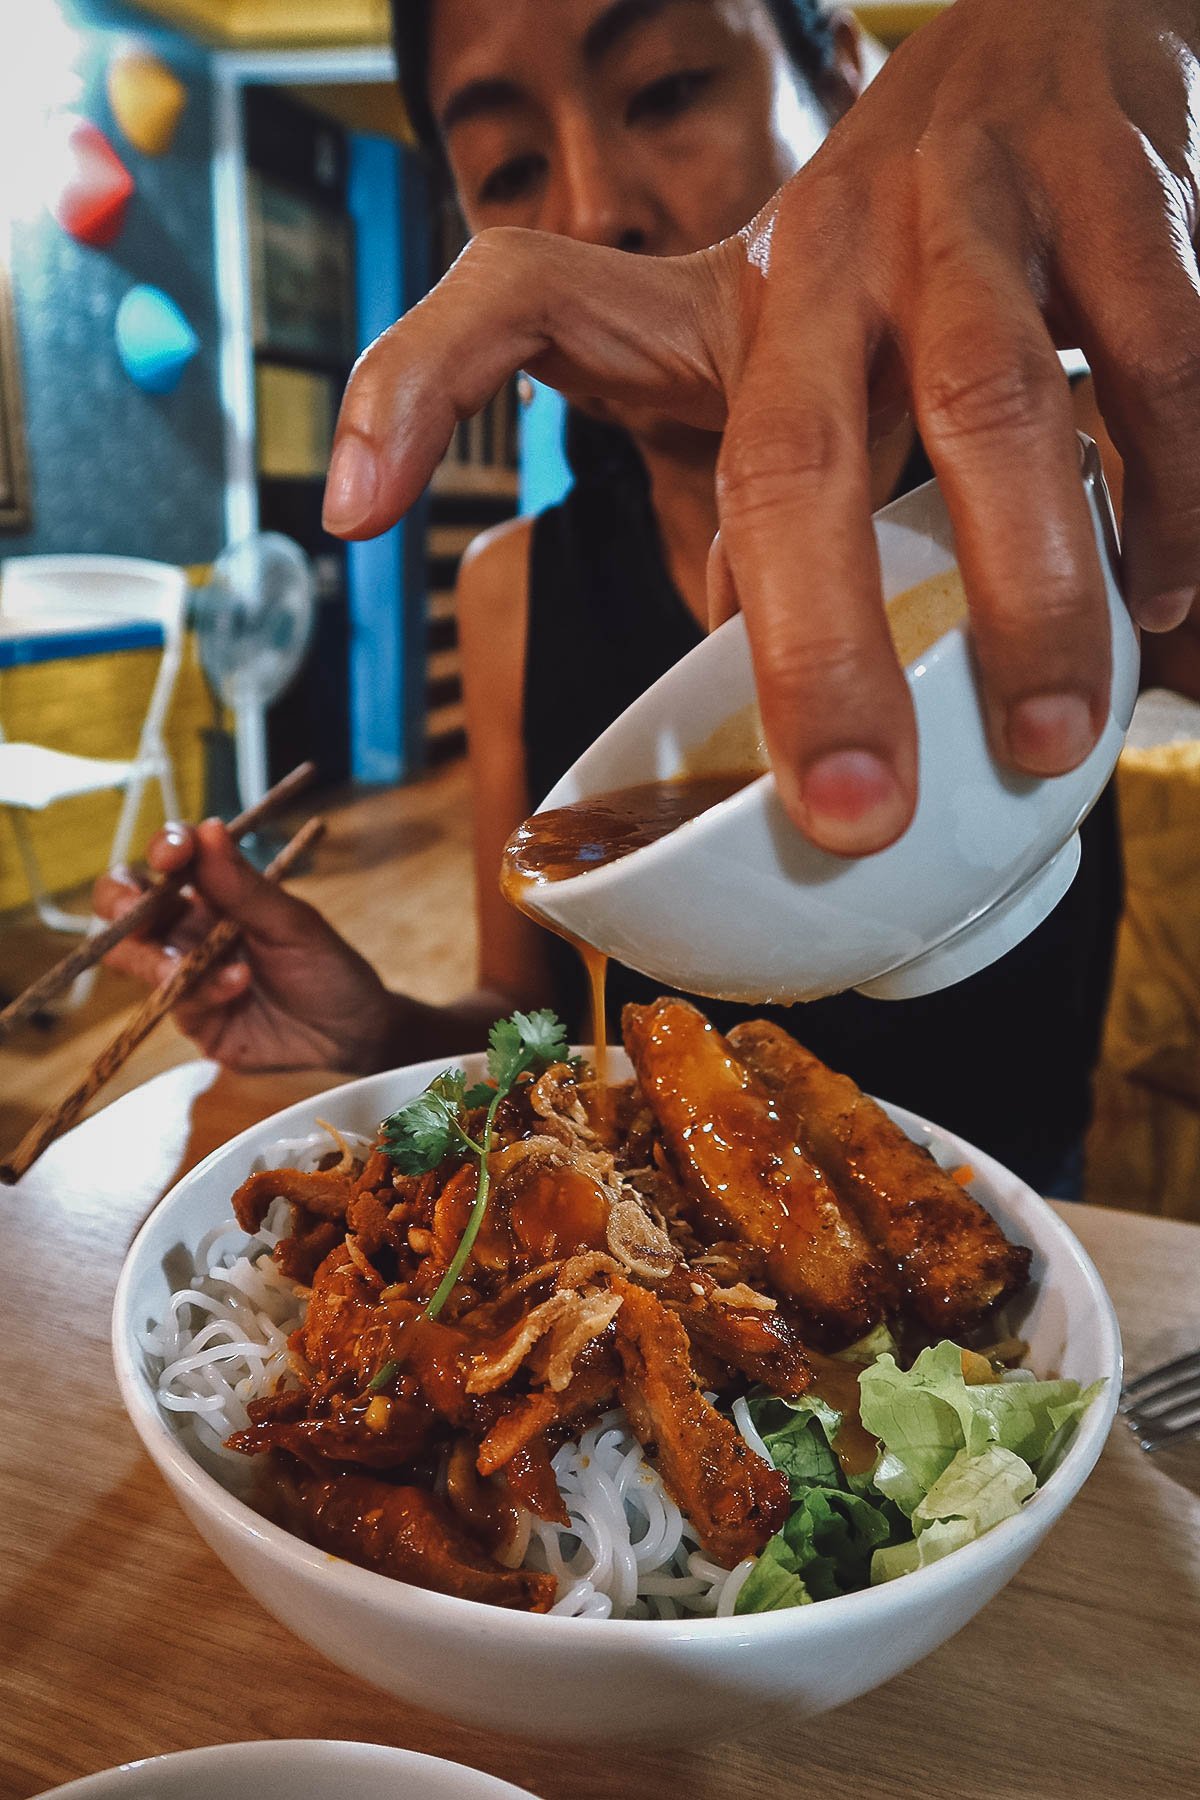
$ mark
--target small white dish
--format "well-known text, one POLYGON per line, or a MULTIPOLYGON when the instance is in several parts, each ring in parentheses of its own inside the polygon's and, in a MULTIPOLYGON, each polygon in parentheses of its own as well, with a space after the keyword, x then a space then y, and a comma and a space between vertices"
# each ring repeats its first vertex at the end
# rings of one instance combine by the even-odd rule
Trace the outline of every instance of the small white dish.
MULTIPOLYGON (((1082 475, 1106 580, 1112 636, 1113 676, 1109 717, 1099 742, 1078 770, 1050 780, 1020 777, 996 763, 987 744, 966 622, 955 624, 906 666, 919 734, 919 801, 913 823, 901 839, 880 854, 848 861, 817 849, 788 821, 769 773, 659 840, 603 867, 531 889, 527 900, 551 925, 666 985, 713 998, 787 1004, 854 988, 878 998, 903 999, 949 986, 999 958, 1031 932, 1063 897, 1080 863, 1078 828, 1112 773, 1132 714, 1138 684, 1139 644, 1120 591, 1115 528, 1095 446, 1081 438, 1082 475)), ((753 759, 754 681, 745 623, 739 615, 717 630, 642 695, 583 755, 543 800, 539 811, 676 775, 766 764, 753 759)), ((939 488, 932 482, 886 507, 874 520, 886 601, 956 567, 952 528, 939 488)))
MULTIPOLYGON (((1121 1348, 1115 1315, 1093 1263, 1050 1207, 1014 1175, 953 1134, 893 1107, 893 1117, 949 1165, 970 1164, 977 1174, 971 1189, 1011 1237, 1033 1249, 1031 1285, 1005 1318, 1029 1342, 1029 1365, 1039 1373, 1106 1381, 1056 1471, 1017 1515, 934 1565, 880 1587, 796 1609, 744 1617, 640 1621, 534 1616, 427 1592, 330 1556, 260 1516, 207 1472, 174 1421, 159 1408, 140 1334, 164 1316, 169 1295, 204 1234, 230 1216, 230 1198, 255 1161, 281 1139, 305 1136, 323 1119, 342 1130, 367 1133, 448 1064, 442 1059, 364 1078, 294 1105, 248 1130, 206 1158, 167 1194, 134 1240, 118 1283, 113 1314, 113 1355, 121 1394, 134 1428, 181 1506, 217 1555, 268 1611, 338 1666, 413 1704, 483 1728, 530 1737, 603 1743, 640 1738, 662 1746, 745 1732, 773 1712, 810 1718, 875 1688, 944 1643, 1011 1579, 1073 1499, 1101 1453, 1121 1386, 1121 1348)), ((483 1058, 460 1059, 471 1080, 483 1075, 483 1058)), ((630 1073, 624 1054, 613 1053, 613 1079, 630 1073)), ((1046 1597, 1047 1629, 1053 1629, 1053 1599, 1046 1597)))
POLYGON ((40 1795, 37 1800, 218 1800, 326 1800, 335 1795, 341 1800, 530 1800, 528 1792, 469 1767, 389 1746, 337 1740, 266 1740, 208 1747, 142 1759, 76 1780, 40 1795))

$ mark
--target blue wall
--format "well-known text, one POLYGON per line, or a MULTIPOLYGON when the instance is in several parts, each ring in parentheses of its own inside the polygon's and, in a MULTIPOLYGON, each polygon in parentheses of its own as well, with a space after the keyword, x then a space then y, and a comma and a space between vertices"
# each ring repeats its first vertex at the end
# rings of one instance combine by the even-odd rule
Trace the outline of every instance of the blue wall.
MULTIPOLYGON (((351 770, 356 780, 381 783, 402 781, 419 768, 423 757, 428 501, 422 498, 397 526, 377 539, 349 543, 347 559, 351 629, 351 770)), ((357 322, 360 346, 365 347, 426 293, 430 280, 427 182, 418 158, 389 139, 351 133, 348 204, 355 223, 357 322)))
POLYGON ((122 233, 113 246, 97 250, 73 242, 48 215, 13 228, 12 262, 33 500, 33 529, 25 534, 0 532, 0 556, 32 552, 100 552, 143 555, 181 563, 208 562, 223 543, 223 461, 210 183, 211 87, 204 53, 106 0, 65 0, 61 11, 83 40, 78 66, 86 87, 75 109, 104 129, 138 184, 122 233), (127 144, 114 127, 105 93, 106 62, 119 38, 128 33, 152 45, 189 87, 189 102, 171 150, 163 158, 146 158, 127 144), (202 344, 173 395, 155 398, 136 389, 120 367, 112 334, 117 306, 130 287, 142 281, 161 287, 180 304, 202 344))

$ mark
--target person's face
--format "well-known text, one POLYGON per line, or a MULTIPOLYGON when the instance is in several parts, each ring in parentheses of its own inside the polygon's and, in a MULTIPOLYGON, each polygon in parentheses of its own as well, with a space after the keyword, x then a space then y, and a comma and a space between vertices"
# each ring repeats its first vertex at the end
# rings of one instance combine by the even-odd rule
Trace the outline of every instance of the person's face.
POLYGON ((435 0, 430 54, 430 91, 468 228, 517 225, 656 255, 689 253, 738 230, 816 149, 830 125, 830 112, 791 66, 762 0, 502 0, 435 0))

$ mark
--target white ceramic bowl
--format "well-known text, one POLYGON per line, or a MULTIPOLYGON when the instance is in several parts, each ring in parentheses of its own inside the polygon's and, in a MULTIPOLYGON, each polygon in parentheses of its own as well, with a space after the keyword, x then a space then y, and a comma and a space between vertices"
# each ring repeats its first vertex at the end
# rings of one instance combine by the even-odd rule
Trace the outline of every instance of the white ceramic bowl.
MULTIPOLYGON (((113 1333, 116 1370, 124 1403, 144 1445, 197 1529, 255 1599, 331 1661, 410 1702, 476 1725, 545 1739, 693 1741, 749 1728, 762 1715, 785 1708, 809 1717, 856 1697, 911 1665, 953 1635, 1012 1577, 1072 1499, 1098 1458, 1115 1411, 1121 1374, 1120 1339, 1113 1310, 1092 1262, 1051 1209, 1013 1174, 953 1135, 892 1108, 901 1125, 955 1165, 968 1161, 978 1173, 973 1190, 1012 1237, 1033 1247, 1032 1286, 1012 1315, 1029 1344, 1032 1368, 1088 1381, 1105 1376, 1109 1386, 1089 1410, 1060 1467, 1017 1516, 937 1564, 881 1587, 789 1611, 740 1618, 675 1621, 595 1621, 515 1613, 414 1588, 334 1558, 267 1522, 205 1472, 158 1406, 138 1334, 162 1317, 174 1274, 205 1232, 230 1215, 229 1200, 257 1156, 280 1138, 307 1133, 320 1117, 343 1129, 365 1132, 447 1065, 440 1060, 369 1077, 293 1106, 245 1132, 198 1164, 161 1202, 132 1245, 116 1291, 113 1333)), ((471 1076, 482 1074, 482 1058, 463 1059, 471 1076)))
POLYGON ((339 1800, 530 1800, 526 1792, 474 1769, 393 1747, 339 1740, 267 1740, 202 1748, 128 1763, 75 1781, 47 1792, 39 1800, 224 1800, 324 1800, 335 1794, 339 1800))
MULTIPOLYGON (((919 801, 912 825, 887 851, 859 860, 840 859, 811 845, 788 821, 768 774, 660 840, 611 864, 537 888, 529 897, 547 921, 666 985, 710 997, 759 1002, 808 1000, 854 987, 877 998, 903 999, 951 985, 1002 956, 1044 919, 1069 887, 1081 856, 1077 828, 1102 791, 1115 765, 1137 696, 1139 645, 1120 592, 1115 532, 1095 446, 1081 439, 1083 479, 1108 590, 1113 660, 1110 712, 1101 740, 1078 770, 1048 781, 1017 776, 994 761, 987 742, 966 625, 959 623, 906 666, 919 734, 919 801)), ((766 765, 754 756, 754 682, 745 624, 739 615, 716 631, 649 689, 591 746, 540 804, 542 810, 680 773, 766 765)), ((886 601, 956 567, 953 533, 940 491, 934 482, 891 504, 874 518, 886 601)))

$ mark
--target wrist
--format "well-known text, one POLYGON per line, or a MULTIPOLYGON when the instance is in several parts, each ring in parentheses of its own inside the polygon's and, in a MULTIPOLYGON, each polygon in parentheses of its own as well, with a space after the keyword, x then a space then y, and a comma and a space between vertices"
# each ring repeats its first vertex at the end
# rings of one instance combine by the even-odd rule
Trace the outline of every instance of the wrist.
POLYGON ((420 1056, 419 1037, 415 1028, 414 1011, 418 1010, 418 1003, 385 987, 381 981, 377 996, 360 1012, 354 1037, 346 1047, 345 1067, 357 1075, 372 1074, 397 1066, 420 1056))
POLYGON ((485 989, 476 990, 448 1004, 434 1005, 383 988, 381 983, 380 1005, 368 1029, 359 1036, 353 1062, 354 1073, 375 1073, 412 1062, 441 1057, 451 1061, 485 1048, 490 1025, 517 1005, 537 1002, 485 989))

